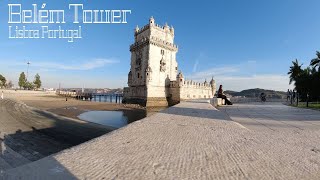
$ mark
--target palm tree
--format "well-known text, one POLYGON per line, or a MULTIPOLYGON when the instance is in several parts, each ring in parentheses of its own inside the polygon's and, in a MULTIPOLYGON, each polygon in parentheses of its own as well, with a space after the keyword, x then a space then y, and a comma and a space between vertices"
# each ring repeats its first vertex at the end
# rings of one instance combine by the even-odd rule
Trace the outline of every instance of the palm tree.
POLYGON ((304 64, 299 65, 299 63, 297 59, 294 61, 292 61, 293 65, 291 66, 290 67, 290 71, 289 69, 288 75, 290 75, 289 79, 290 78, 289 84, 290 84, 294 81, 296 81, 298 77, 302 72, 303 70, 302 71, 301 66, 304 64))
POLYGON ((314 68, 318 67, 318 71, 320 71, 320 53, 318 50, 316 54, 318 56, 310 61, 312 62, 309 64, 314 68))

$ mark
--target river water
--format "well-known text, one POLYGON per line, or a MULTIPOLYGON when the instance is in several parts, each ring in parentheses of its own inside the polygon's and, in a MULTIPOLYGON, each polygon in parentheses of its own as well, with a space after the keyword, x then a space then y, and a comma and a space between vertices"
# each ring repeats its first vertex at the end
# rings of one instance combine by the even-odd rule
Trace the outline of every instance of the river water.
POLYGON ((122 111, 91 111, 85 112, 79 115, 78 118, 82 120, 99 124, 109 127, 111 129, 117 129, 126 126, 126 125, 136 121, 152 115, 166 108, 164 107, 160 107, 158 108, 150 108, 142 111, 136 112, 132 112, 130 113, 122 111))

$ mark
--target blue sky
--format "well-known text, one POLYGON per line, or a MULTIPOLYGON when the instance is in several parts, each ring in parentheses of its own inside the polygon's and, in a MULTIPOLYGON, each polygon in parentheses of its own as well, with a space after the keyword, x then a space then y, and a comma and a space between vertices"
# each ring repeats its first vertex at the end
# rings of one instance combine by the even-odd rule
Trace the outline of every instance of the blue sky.
MULTIPOLYGON (((162 25, 167 22, 175 27, 175 43, 180 47, 177 56, 179 68, 187 78, 202 81, 213 76, 218 84, 223 84, 225 89, 236 90, 241 90, 249 88, 263 88, 279 90, 289 89, 287 72, 292 60, 296 58, 307 66, 315 56, 315 52, 320 49, 320 23, 318 9, 320 1, 278 0, 259 1, 253 0, 235 0, 177 1, 168 0, 156 1, 128 0, 88 1, 77 0, 67 1, 45 0, 23 0, 5 0, 0 2, 0 73, 16 84, 20 73, 27 70, 26 62, 30 60, 29 79, 39 72, 45 87, 58 87, 59 82, 64 87, 109 87, 113 88, 126 86, 128 73, 130 66, 130 57, 129 46, 134 40, 133 31, 136 25, 142 26, 148 23, 149 16, 154 16, 156 23, 162 25), (92 24, 82 25, 83 33, 83 38, 77 40, 73 43, 69 43, 64 39, 8 39, 8 3, 21 3, 24 9, 32 9, 32 4, 36 3, 40 8, 42 3, 46 3, 46 9, 68 9, 68 3, 83 3, 85 9, 129 9, 133 12, 127 18, 128 24, 106 24, 102 25, 92 24)), ((68 28, 78 27, 69 23, 68 28)), ((28 27, 38 27, 42 25, 32 25, 28 27)))

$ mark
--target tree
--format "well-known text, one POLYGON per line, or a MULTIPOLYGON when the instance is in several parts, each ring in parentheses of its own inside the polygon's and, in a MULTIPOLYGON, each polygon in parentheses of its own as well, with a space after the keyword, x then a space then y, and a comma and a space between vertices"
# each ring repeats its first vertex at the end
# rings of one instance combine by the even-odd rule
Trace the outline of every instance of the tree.
POLYGON ((302 72, 303 71, 301 67, 302 65, 303 64, 299 65, 299 63, 297 59, 294 61, 292 61, 293 65, 291 66, 290 67, 288 74, 289 76, 290 74, 289 79, 290 79, 289 84, 290 84, 294 81, 296 82, 297 79, 302 72))
POLYGON ((0 74, 0 88, 5 87, 6 83, 6 78, 0 74))
POLYGON ((311 66, 314 68, 318 67, 318 71, 320 71, 320 53, 318 50, 316 53, 317 57, 311 60, 310 65, 311 66))
POLYGON ((24 72, 23 71, 20 75, 18 84, 21 90, 21 87, 25 87, 26 81, 26 77, 24 72))
POLYGON ((35 76, 34 82, 33 82, 35 86, 35 88, 39 89, 41 86, 40 74, 39 76, 38 72, 35 76))
POLYGON ((302 70, 298 76, 296 77, 295 82, 295 88, 299 93, 300 94, 302 99, 305 99, 307 96, 307 94, 312 95, 310 94, 312 91, 312 79, 311 75, 312 71, 309 66, 307 68, 302 70))
POLYGON ((31 90, 35 89, 34 88, 34 84, 28 81, 27 81, 24 86, 24 89, 31 90))
POLYGON ((11 80, 6 84, 6 88, 10 89, 13 88, 14 85, 13 84, 11 80))
POLYGON ((313 101, 318 101, 320 98, 320 53, 318 50, 317 53, 317 58, 312 59, 310 63, 310 66, 304 69, 301 68, 302 64, 300 66, 298 60, 293 61, 288 73, 290 79, 289 83, 290 85, 293 81, 294 82, 295 88, 299 94, 301 100, 306 101, 308 95, 308 100, 313 101))

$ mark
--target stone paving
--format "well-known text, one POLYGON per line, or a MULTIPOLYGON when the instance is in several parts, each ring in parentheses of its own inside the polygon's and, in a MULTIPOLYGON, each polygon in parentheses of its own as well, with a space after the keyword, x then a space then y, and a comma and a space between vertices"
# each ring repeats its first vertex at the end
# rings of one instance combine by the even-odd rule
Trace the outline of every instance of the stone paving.
POLYGON ((217 110, 207 103, 184 102, 154 115, 103 136, 32 163, 8 170, 0 175, 0 179, 320 179, 320 112, 303 109, 298 109, 278 104, 243 104, 222 107, 217 110))
POLYGON ((267 131, 300 130, 306 130, 311 131, 320 129, 320 113, 314 110, 298 108, 293 107, 284 105, 280 103, 253 103, 249 104, 238 104, 234 106, 225 106, 218 108, 232 118, 232 120, 244 126, 249 129, 259 131, 267 131))

